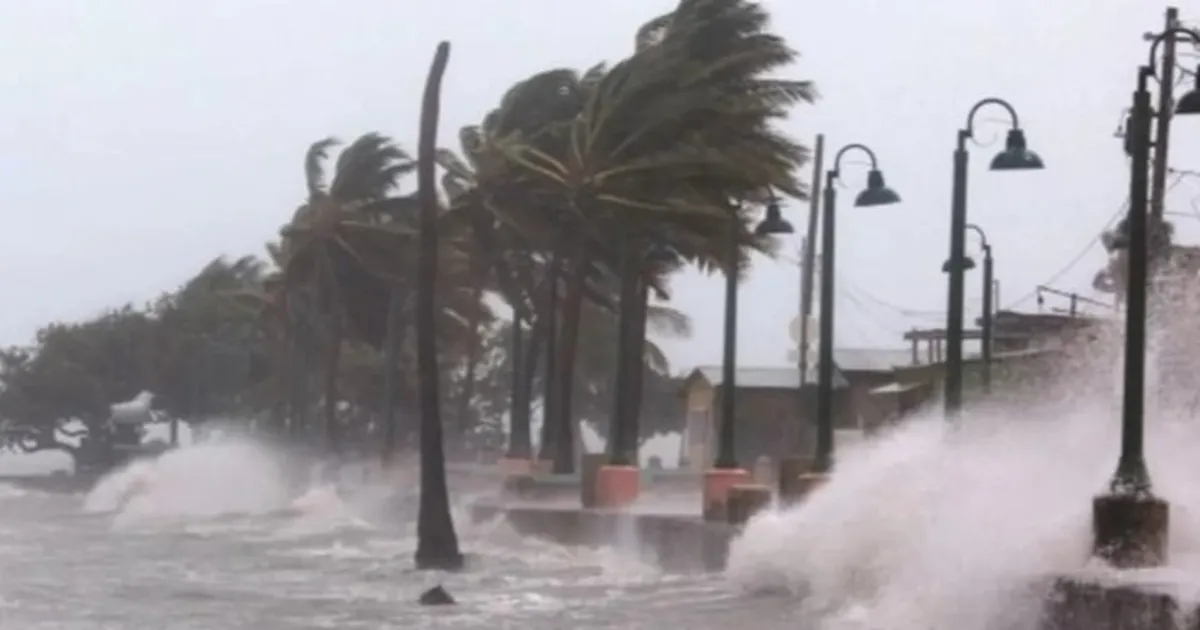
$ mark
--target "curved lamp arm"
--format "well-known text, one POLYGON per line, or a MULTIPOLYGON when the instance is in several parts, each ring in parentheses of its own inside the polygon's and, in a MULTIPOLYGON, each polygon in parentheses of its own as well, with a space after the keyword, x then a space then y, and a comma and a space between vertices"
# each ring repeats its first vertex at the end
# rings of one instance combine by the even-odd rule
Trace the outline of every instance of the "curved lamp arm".
POLYGON ((1150 46, 1148 67, 1152 75, 1155 74, 1157 66, 1157 50, 1160 44, 1168 37, 1176 35, 1187 35, 1195 44, 1200 44, 1200 34, 1195 30, 1184 27, 1172 27, 1155 36, 1150 46))
POLYGON ((975 117, 982 108, 989 105, 998 105, 1005 109, 1009 115, 1011 119, 1013 129, 1020 129, 1019 118, 1014 107, 1004 99, 996 97, 989 97, 981 100, 974 105, 968 113, 966 125, 962 131, 963 136, 970 139, 973 135, 975 117))
POLYGON ((967 224, 965 227, 969 230, 971 230, 978 234, 981 240, 981 245, 984 250, 990 249, 990 244, 984 231, 977 224, 967 224))
POLYGON ((870 161, 870 170, 878 170, 877 165, 877 159, 873 151, 868 147, 862 144, 854 143, 845 146, 840 149, 835 156, 832 167, 828 172, 831 178, 836 178, 839 176, 841 160, 846 153, 852 150, 858 150, 866 153, 870 161))

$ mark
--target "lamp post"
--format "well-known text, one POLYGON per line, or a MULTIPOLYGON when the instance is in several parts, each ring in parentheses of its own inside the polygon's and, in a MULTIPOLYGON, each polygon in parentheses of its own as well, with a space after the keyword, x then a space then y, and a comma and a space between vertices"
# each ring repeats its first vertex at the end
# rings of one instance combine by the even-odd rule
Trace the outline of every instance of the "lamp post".
MULTIPOLYGON (((739 223, 735 218, 730 221, 725 279, 725 312, 721 388, 721 402, 718 437, 718 451, 711 470, 706 472, 704 483, 704 515, 706 520, 725 521, 725 501, 730 487, 748 480, 748 472, 738 466, 735 445, 736 398, 736 347, 739 241, 739 223)), ((772 198, 767 206, 765 219, 754 229, 757 236, 792 233, 794 229, 790 223, 782 218, 781 209, 776 199, 772 198)))
POLYGON ((855 199, 855 206, 864 207, 894 204, 900 201, 898 194, 886 186, 883 175, 878 169, 876 156, 872 150, 861 144, 848 144, 836 153, 831 169, 826 172, 822 218, 820 282, 819 337, 817 409, 817 426, 814 457, 811 474, 822 478, 831 470, 834 447, 834 323, 836 185, 840 172, 840 163, 846 153, 855 149, 866 153, 870 161, 867 186, 855 199))
POLYGON ((966 126, 958 131, 953 163, 953 179, 950 233, 950 253, 948 261, 948 299, 946 333, 946 356, 944 390, 945 413, 948 419, 956 418, 962 403, 962 376, 964 313, 965 236, 967 217, 967 197, 968 155, 965 142, 972 137, 975 116, 983 106, 998 105, 1004 108, 1010 116, 1012 126, 1007 135, 1005 149, 994 157, 990 164, 990 170, 1031 170, 1044 168, 1041 158, 1027 149, 1025 137, 1014 109, 1008 102, 998 98, 985 98, 974 105, 969 112, 966 126))
MULTIPOLYGON (((981 342, 982 382, 985 394, 991 392, 991 369, 994 320, 993 315, 994 271, 992 249, 984 231, 977 224, 967 224, 964 228, 975 232, 980 237, 984 258, 982 290, 981 342)), ((975 267, 974 259, 964 255, 963 264, 964 271, 970 270, 975 267)), ((943 272, 948 273, 952 267, 947 259, 943 266, 943 272)))
POLYGON ((969 224, 965 227, 974 231, 979 235, 984 256, 983 263, 981 338, 982 383, 985 394, 991 393, 991 376, 994 330, 993 307, 994 262, 992 248, 984 232, 978 225, 969 224))
MULTIPOLYGON (((1149 63, 1139 68, 1128 130, 1131 168, 1127 230, 1113 246, 1128 248, 1122 423, 1120 456, 1108 493, 1093 499, 1093 554, 1120 568, 1158 566, 1166 561, 1169 509, 1167 503, 1153 495, 1144 453, 1144 410, 1147 285, 1149 281, 1149 237, 1160 225, 1151 225, 1148 218, 1149 164, 1152 115, 1148 80, 1155 75, 1156 49, 1165 38, 1183 34, 1200 43, 1200 34, 1183 28, 1171 28, 1156 36, 1151 46, 1149 63)), ((1179 100, 1175 111, 1180 114, 1200 114, 1200 81, 1198 77, 1196 87, 1179 100)))

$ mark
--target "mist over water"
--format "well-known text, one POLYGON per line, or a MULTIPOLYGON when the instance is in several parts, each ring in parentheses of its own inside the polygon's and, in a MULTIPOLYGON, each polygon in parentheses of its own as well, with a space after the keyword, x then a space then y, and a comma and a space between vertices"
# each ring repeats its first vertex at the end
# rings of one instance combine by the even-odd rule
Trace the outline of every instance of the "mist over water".
MULTIPOLYGON (((987 630, 1034 627, 1052 577, 1112 571, 1091 559, 1091 498, 1106 490, 1116 465, 1120 441, 1120 388, 1111 348, 1092 349, 1089 361, 1074 361, 1060 386, 1049 382, 1037 394, 968 410, 957 425, 944 422, 940 408, 862 444, 838 451, 836 469, 828 484, 798 507, 757 516, 732 548, 728 576, 733 583, 754 592, 785 593, 794 597, 802 614, 828 629, 947 630, 987 630)), ((1171 502, 1170 563, 1167 568, 1135 572, 1132 579, 1172 583, 1185 599, 1197 598, 1200 587, 1200 424, 1193 421, 1191 409, 1147 409, 1147 453, 1156 494, 1171 502)))

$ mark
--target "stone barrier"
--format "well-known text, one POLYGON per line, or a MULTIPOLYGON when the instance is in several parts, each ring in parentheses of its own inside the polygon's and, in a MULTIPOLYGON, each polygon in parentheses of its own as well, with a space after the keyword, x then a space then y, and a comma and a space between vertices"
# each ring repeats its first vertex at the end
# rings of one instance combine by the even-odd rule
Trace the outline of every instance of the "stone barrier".
POLYGON ((764 484, 740 484, 729 488, 727 500, 727 516, 729 524, 736 526, 741 526, 748 522, 758 512, 769 507, 772 499, 772 492, 770 487, 764 484))
POLYGON ((506 505, 499 502, 480 501, 471 505, 468 512, 476 523, 501 517, 520 535, 540 537, 562 545, 596 547, 607 546, 625 550, 667 571, 678 572, 720 571, 725 567, 729 545, 737 531, 736 527, 723 523, 706 523, 698 517, 637 513, 615 510, 601 510, 529 505, 506 505))
POLYGON ((1177 603, 1175 589, 1163 584, 1135 583, 1122 583, 1113 578, 1103 579, 1096 577, 1061 577, 1054 581, 1039 630, 1200 630, 1195 611, 1185 619, 1177 603))

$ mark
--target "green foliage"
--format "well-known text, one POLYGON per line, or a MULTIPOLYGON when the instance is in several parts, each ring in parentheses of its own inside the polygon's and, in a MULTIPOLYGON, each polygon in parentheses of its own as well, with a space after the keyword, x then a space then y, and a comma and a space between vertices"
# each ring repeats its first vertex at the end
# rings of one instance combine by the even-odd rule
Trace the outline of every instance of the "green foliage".
MULTIPOLYGON (((772 242, 753 235, 754 216, 773 193, 804 199, 797 169, 807 161, 807 150, 775 127, 795 106, 815 98, 813 85, 777 76, 797 55, 769 26, 765 8, 747 0, 681 0, 675 10, 643 24, 628 58, 581 72, 563 67, 540 72, 511 86, 479 123, 460 130, 458 152, 441 148, 436 156, 446 203, 439 211, 435 309, 442 393, 450 439, 472 450, 495 450, 503 443, 503 419, 513 413, 512 326, 493 311, 501 303, 526 325, 526 345, 544 354, 548 315, 556 312, 561 336, 556 363, 576 372, 565 388, 574 405, 566 414, 607 432, 619 356, 634 356, 643 367, 641 438, 679 428, 683 413, 664 353, 649 339, 618 342, 617 314, 625 308, 619 288, 646 285, 659 300, 669 299, 669 278, 685 266, 732 270, 744 268, 752 251, 772 252, 772 242), (556 302, 549 302, 551 269, 559 270, 556 302)), ((84 322, 48 324, 30 346, 0 352, 0 414, 11 446, 36 433, 38 447, 54 448, 57 427, 72 417, 96 426, 107 418, 109 405, 149 389, 160 408, 182 417, 269 417, 271 430, 309 441, 321 417, 329 444, 344 437, 377 442, 387 421, 410 444, 415 433, 414 313, 416 301, 417 200, 399 189, 416 162, 387 136, 373 132, 358 137, 333 156, 339 143, 330 137, 313 143, 303 157, 302 200, 264 258, 218 259, 147 309, 123 307, 84 322)), ((636 308, 654 334, 687 335, 687 317, 667 307, 636 308)), ((541 355, 521 366, 527 380, 554 372, 541 355)))

